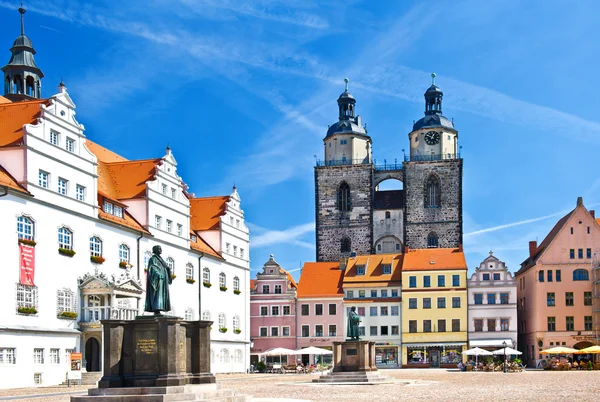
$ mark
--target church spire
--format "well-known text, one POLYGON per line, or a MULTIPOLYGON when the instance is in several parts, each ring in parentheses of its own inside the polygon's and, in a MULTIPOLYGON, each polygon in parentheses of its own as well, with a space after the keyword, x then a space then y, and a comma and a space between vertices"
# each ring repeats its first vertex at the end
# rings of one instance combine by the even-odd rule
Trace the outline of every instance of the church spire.
POLYGON ((339 120, 349 120, 354 119, 355 115, 355 105, 356 101, 354 97, 349 93, 348 88, 349 78, 344 78, 345 86, 345 91, 340 95, 338 99, 339 113, 339 120))
POLYGON ((21 6, 18 10, 21 15, 21 36, 24 36, 24 15, 26 11, 23 7, 21 1, 21 6))
POLYGON ((433 114, 442 115, 442 101, 443 93, 440 88, 435 85, 436 73, 431 73, 432 80, 432 84, 427 90, 424 95, 426 107, 425 111, 425 115, 435 115, 433 114))

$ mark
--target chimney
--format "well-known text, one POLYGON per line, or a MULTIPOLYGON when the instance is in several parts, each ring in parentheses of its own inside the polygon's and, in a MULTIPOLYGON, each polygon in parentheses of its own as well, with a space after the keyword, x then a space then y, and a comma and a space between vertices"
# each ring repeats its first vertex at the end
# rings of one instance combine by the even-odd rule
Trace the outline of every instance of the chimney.
POLYGON ((583 199, 582 197, 578 197, 577 200, 577 206, 583 206, 583 199))
POLYGON ((461 244, 459 244, 458 247, 459 252, 463 252, 463 245, 461 244))
POLYGON ((589 212, 592 218, 595 219, 595 210, 589 210, 589 212))
POLYGON ((404 248, 404 253, 408 253, 409 252, 409 248, 410 247, 406 246, 404 248))
POLYGON ((341 258, 340 261, 339 266, 340 270, 344 271, 346 269, 347 265, 347 259, 345 258, 341 258))
POLYGON ((530 241, 529 244, 529 253, 530 257, 534 255, 537 249, 537 241, 530 241))

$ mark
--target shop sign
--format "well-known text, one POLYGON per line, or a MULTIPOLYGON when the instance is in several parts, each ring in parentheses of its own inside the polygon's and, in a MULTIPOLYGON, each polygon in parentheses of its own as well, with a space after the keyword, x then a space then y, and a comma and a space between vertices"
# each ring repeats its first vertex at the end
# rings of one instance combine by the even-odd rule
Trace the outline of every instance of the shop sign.
POLYGON ((399 346, 399 344, 395 342, 377 342, 376 341, 375 346, 399 346))
POLYGON ((592 336, 578 336, 574 335, 572 336, 573 340, 578 341, 594 341, 594 337, 592 336))
POLYGON ((69 357, 70 361, 70 368, 68 372, 68 380, 81 380, 82 376, 81 372, 82 362, 82 353, 78 352, 77 353, 73 352, 75 353, 70 353, 69 357))
POLYGON ((331 339, 329 338, 312 338, 308 341, 311 343, 326 343, 331 342, 331 339))
POLYGON ((20 251, 20 284, 30 286, 34 286, 35 258, 35 248, 32 246, 20 243, 19 245, 20 251))

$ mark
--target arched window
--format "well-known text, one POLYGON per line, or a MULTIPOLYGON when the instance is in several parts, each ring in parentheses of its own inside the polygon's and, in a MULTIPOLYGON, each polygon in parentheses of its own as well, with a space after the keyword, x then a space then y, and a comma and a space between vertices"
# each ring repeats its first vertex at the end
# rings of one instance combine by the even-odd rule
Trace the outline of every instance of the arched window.
POLYGON ((185 320, 192 321, 194 317, 194 310, 191 308, 186 308, 185 311, 184 316, 185 320))
POLYGON ((240 349, 236 349, 235 352, 234 362, 237 363, 242 363, 242 355, 243 357, 242 350, 240 349))
POLYGON ((386 220, 387 219, 391 218, 391 213, 388 211, 386 211, 385 216, 386 220))
POLYGON ((58 238, 59 248, 67 250, 72 250, 73 246, 72 245, 72 232, 68 229, 64 227, 62 227, 58 229, 58 238))
POLYGON ((187 263, 189 264, 186 264, 186 279, 193 279, 193 266, 191 263, 187 263))
POLYGON ((338 190, 337 198, 337 204, 338 210, 343 211, 350 211, 351 208, 350 189, 349 185, 345 182, 342 182, 338 190))
POLYGON ((239 279, 237 276, 233 278, 233 283, 234 291, 239 291, 240 289, 239 283, 239 279))
POLYGON ((220 313, 218 317, 218 319, 219 329, 226 328, 226 317, 224 313, 220 313))
POLYGON ((425 191, 424 208, 439 208, 441 204, 441 198, 440 181, 436 176, 432 175, 428 179, 426 185, 425 191))
POLYGON ((577 269, 573 271, 573 281, 588 281, 589 279, 589 274, 587 270, 583 269, 577 269))
POLYGON ((172 276, 175 272, 174 271, 174 259, 170 257, 168 257, 165 261, 167 265, 170 269, 172 276))
POLYGON ((34 226, 33 222, 30 218, 23 216, 19 216, 17 219, 17 231, 19 239, 28 240, 34 240, 34 226))
POLYGON ((202 320, 206 321, 210 321, 211 317, 210 312, 209 310, 204 310, 202 313, 202 320))
POLYGON ((119 247, 119 260, 120 262, 129 263, 130 255, 130 250, 128 246, 124 244, 120 244, 119 247))
POLYGON ((220 354, 220 362, 223 363, 229 363, 229 358, 230 360, 229 354, 229 350, 225 349, 221 349, 220 354))
POLYGON ((233 327, 234 331, 240 329, 240 317, 237 315, 236 314, 233 318, 233 327))
POLYGON ((346 237, 347 238, 343 238, 341 241, 340 249, 341 253, 349 253, 351 250, 351 243, 350 239, 346 237))
POLYGON ((219 275, 219 284, 220 288, 222 288, 226 287, 226 277, 225 273, 221 272, 219 275))
POLYGON ((430 248, 437 248, 438 246, 438 236, 436 233, 432 232, 428 234, 427 241, 427 247, 430 248))
POLYGON ((75 294, 72 290, 67 288, 57 290, 57 316, 64 312, 71 312, 76 313, 76 308, 75 303, 76 299, 75 294))
POLYGON ((206 268, 206 266, 203 270, 203 282, 209 284, 210 284, 210 272, 209 268, 206 268))
POLYGON ((90 238, 90 250, 91 256, 101 257, 102 255, 102 242, 99 238, 94 236, 90 238))

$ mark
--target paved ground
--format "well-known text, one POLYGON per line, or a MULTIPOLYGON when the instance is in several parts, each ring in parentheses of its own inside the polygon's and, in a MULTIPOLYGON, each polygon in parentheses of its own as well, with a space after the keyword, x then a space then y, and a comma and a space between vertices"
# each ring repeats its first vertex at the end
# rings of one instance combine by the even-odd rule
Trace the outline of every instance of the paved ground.
MULTIPOLYGON (((472 401, 480 400, 491 401, 600 401, 600 371, 574 371, 566 372, 528 371, 521 373, 465 373, 440 369, 436 370, 402 369, 404 370, 383 370, 383 374, 394 379, 397 383, 389 384, 360 386, 356 385, 326 385, 309 383, 312 375, 271 374, 233 375, 218 375, 217 380, 223 388, 234 389, 240 393, 253 396, 255 402, 277 401, 281 402, 288 401, 411 401, 415 400, 472 401)), ((49 387, 12 390, 0 390, 0 401, 69 402, 69 393, 84 392, 88 387, 49 387)))

